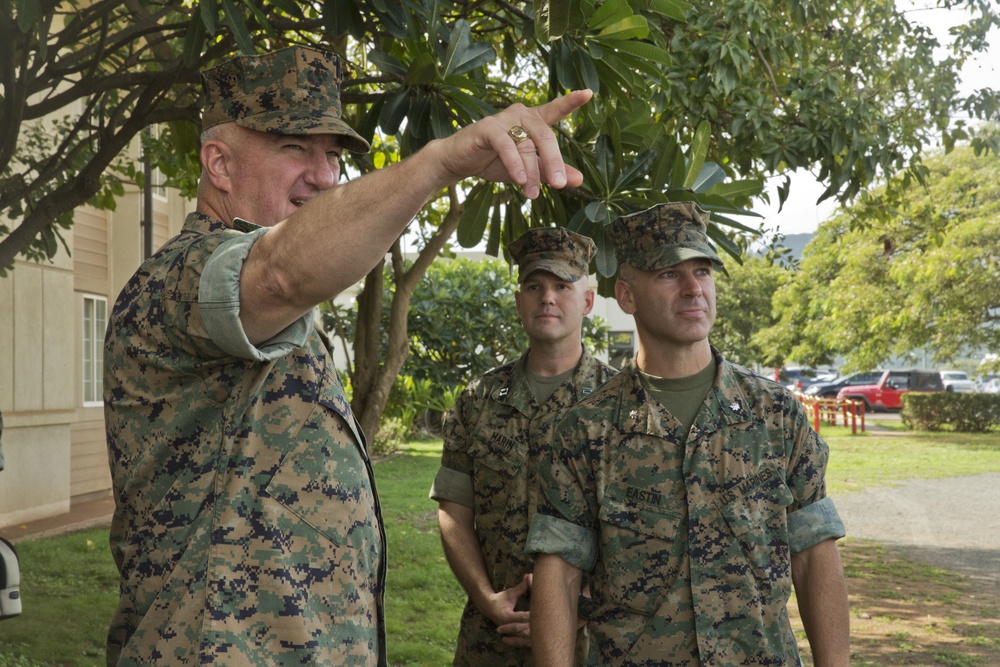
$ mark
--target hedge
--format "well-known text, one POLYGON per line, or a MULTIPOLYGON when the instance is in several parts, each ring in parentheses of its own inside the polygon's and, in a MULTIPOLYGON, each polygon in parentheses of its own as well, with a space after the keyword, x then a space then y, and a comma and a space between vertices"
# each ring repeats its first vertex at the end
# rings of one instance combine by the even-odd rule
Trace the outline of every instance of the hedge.
POLYGON ((937 431, 943 430, 943 426, 950 425, 955 431, 980 433, 989 431, 1000 426, 1000 394, 935 392, 937 393, 907 393, 903 395, 902 421, 912 430, 937 431))

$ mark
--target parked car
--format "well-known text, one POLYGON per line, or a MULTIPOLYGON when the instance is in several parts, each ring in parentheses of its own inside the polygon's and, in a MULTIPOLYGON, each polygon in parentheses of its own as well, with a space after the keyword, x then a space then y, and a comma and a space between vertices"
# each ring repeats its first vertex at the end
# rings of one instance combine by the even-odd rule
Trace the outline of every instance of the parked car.
POLYGON ((815 381, 816 373, 815 369, 808 367, 789 367, 782 368, 779 374, 779 382, 784 385, 791 391, 801 391, 805 389, 815 381))
POLYGON ((966 372, 954 370, 944 370, 939 372, 946 392, 961 392, 965 393, 977 391, 977 384, 967 376, 966 372))
POLYGON ((995 394, 1000 393, 1000 378, 992 378, 983 384, 980 391, 984 393, 990 393, 995 394))
POLYGON ((911 391, 932 392, 945 390, 940 374, 936 371, 917 369, 885 370, 878 381, 872 384, 864 385, 846 386, 839 390, 837 398, 864 401, 867 410, 899 410, 902 406, 901 398, 903 394, 911 391))
POLYGON ((807 395, 823 398, 835 398, 840 390, 846 386, 851 386, 872 384, 876 382, 880 379, 882 372, 855 373, 838 376, 831 380, 816 382, 810 385, 804 392, 807 395))

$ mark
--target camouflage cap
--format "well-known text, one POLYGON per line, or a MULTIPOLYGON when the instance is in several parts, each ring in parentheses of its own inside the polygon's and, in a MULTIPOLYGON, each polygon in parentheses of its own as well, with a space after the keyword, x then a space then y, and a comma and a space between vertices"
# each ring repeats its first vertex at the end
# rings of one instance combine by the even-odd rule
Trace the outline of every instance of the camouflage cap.
POLYGON ((519 267, 519 282, 523 282, 530 274, 537 270, 545 270, 566 281, 574 282, 589 274, 589 263, 596 249, 595 243, 589 238, 560 227, 532 228, 508 245, 508 250, 519 267))
POLYGON ((296 46, 261 55, 237 57, 200 73, 206 99, 202 120, 202 130, 230 121, 252 130, 292 135, 315 134, 332 134, 342 137, 342 144, 347 150, 362 153, 371 149, 368 143, 341 119, 340 84, 342 80, 341 62, 337 54, 306 47, 296 46))
POLYGON ((710 215, 692 202, 677 202, 660 204, 640 212, 619 217, 611 225, 611 235, 615 244, 616 256, 620 264, 627 262, 638 269, 653 270, 673 266, 690 259, 707 258, 720 267, 724 265, 707 237, 707 225, 710 215))

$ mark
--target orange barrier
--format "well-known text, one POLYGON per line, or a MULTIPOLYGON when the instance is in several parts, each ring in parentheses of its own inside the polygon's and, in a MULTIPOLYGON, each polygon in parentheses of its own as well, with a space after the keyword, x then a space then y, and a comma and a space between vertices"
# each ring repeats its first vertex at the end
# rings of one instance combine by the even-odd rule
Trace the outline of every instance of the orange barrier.
POLYGON ((835 426, 842 417, 844 427, 851 425, 852 434, 858 434, 858 424, 860 420, 860 431, 865 433, 865 402, 848 399, 822 398, 806 395, 801 392, 795 392, 796 397, 812 417, 814 430, 819 433, 822 422, 835 426))

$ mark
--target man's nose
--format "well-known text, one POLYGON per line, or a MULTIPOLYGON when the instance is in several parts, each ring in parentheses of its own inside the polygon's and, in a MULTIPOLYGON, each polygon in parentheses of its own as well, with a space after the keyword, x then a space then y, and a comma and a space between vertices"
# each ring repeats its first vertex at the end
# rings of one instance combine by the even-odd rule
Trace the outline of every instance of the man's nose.
POLYGON ((682 293, 686 296, 696 297, 701 295, 702 291, 701 283, 695 275, 686 273, 682 279, 682 293))
POLYGON ((329 189, 335 185, 339 179, 340 169, 340 165, 339 160, 332 160, 326 155, 322 153, 312 157, 305 175, 305 181, 321 190, 329 189))

